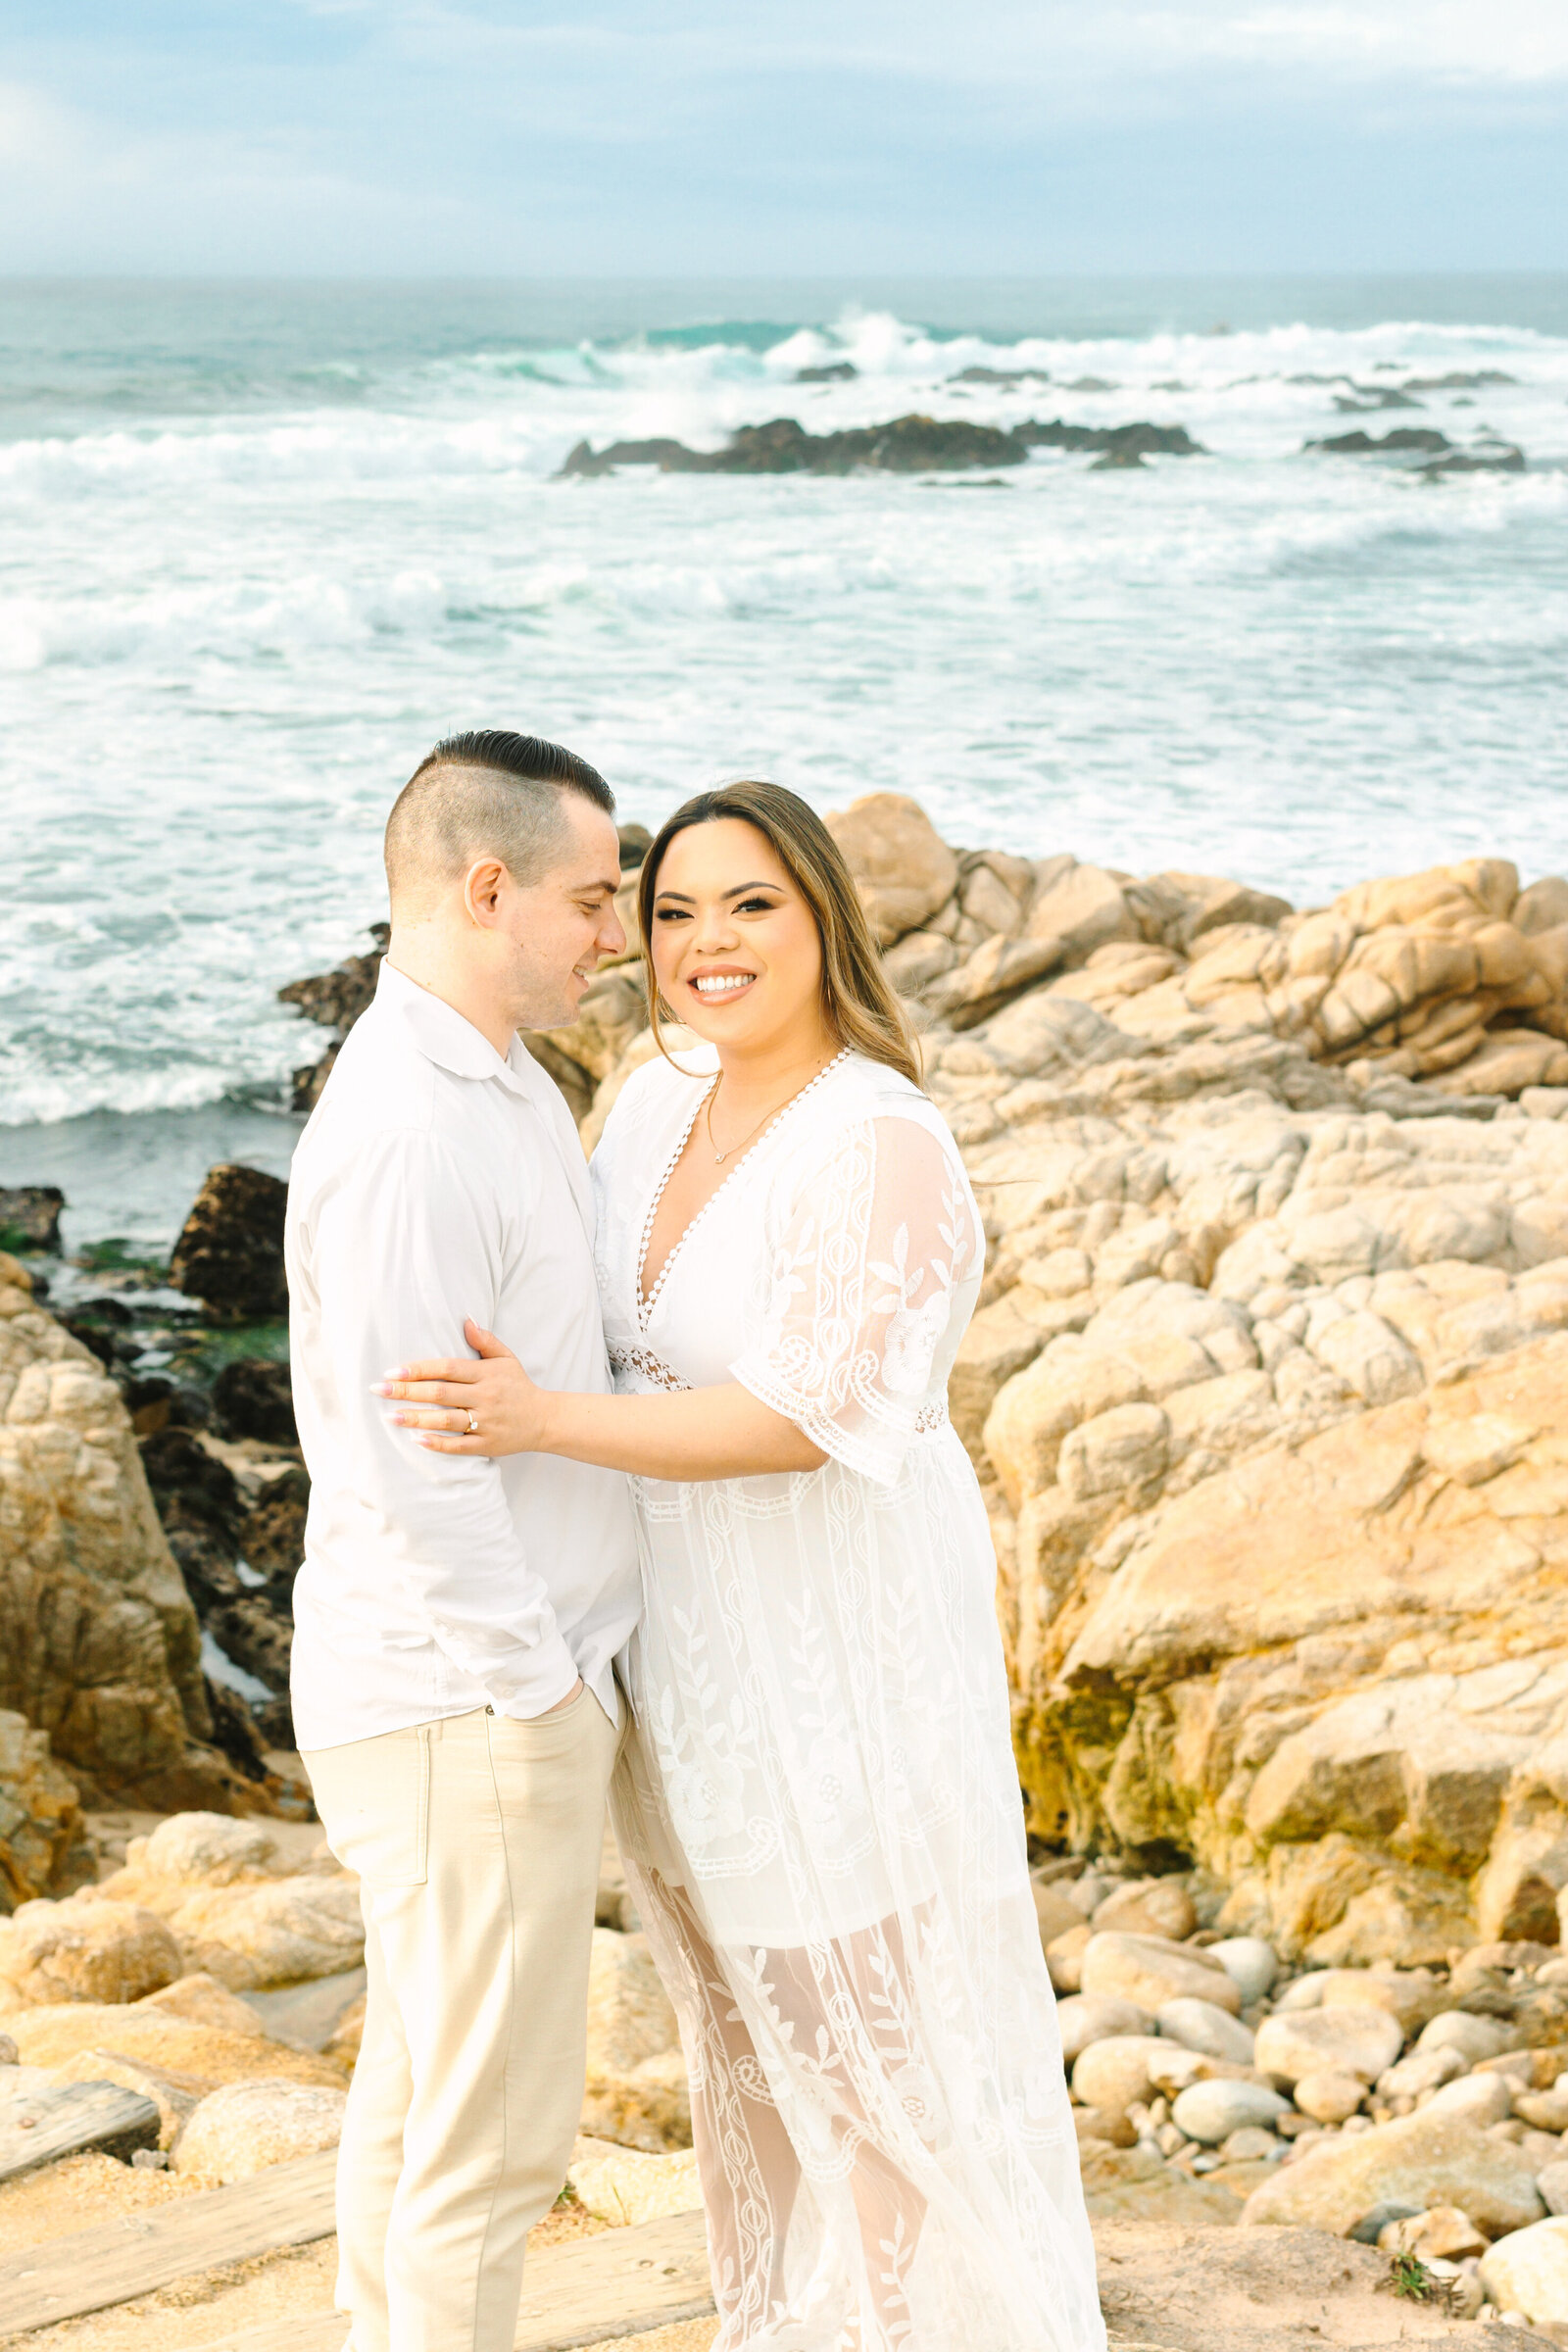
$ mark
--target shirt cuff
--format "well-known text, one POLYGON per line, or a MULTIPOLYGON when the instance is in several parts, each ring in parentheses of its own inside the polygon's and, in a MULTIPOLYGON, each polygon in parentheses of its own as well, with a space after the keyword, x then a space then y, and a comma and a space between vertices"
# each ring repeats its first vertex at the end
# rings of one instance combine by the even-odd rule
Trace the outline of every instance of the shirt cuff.
POLYGON ((564 1638, 557 1632, 530 1656, 530 1669, 524 1690, 510 1680, 504 1692, 490 1690, 490 1703, 497 1715, 514 1720, 533 1720, 563 1700, 580 1678, 579 1669, 564 1638))

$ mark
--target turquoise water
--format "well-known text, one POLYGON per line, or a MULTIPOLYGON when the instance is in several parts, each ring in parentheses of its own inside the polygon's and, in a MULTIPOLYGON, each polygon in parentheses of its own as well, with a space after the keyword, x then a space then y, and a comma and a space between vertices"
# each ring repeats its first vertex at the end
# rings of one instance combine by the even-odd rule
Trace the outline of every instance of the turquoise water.
POLYGON ((1568 662, 1568 277, 1430 280, 371 287, 0 286, 0 768, 8 886, 0 915, 0 1183, 57 1153, 81 1166, 85 1114, 165 1114, 268 1101, 320 1041, 271 1002, 277 984, 345 954, 382 909, 378 830, 395 788, 437 733, 462 724, 510 723, 561 737, 601 764, 639 818, 723 774, 770 772, 830 807, 877 786, 917 793, 953 839, 1091 856, 1139 872, 1168 865, 1235 872, 1309 904, 1355 878, 1480 851, 1512 855, 1531 875, 1568 864, 1560 682, 1568 662), (994 492, 918 479, 551 478, 573 442, 667 432, 712 447, 737 425, 790 414, 815 431, 912 411, 1009 424, 1029 416, 1183 422, 1211 455, 1096 475, 1083 458, 1040 451, 994 492), (1530 470, 1435 483, 1301 450, 1308 437, 1404 422, 1517 441, 1530 470), (1349 389, 1483 369, 1512 382, 1419 393, 1419 411, 1345 416, 1349 389), (1052 380, 1011 386, 953 382, 968 367, 1042 369, 1052 380), (798 385, 798 368, 848 358, 850 383, 798 385))

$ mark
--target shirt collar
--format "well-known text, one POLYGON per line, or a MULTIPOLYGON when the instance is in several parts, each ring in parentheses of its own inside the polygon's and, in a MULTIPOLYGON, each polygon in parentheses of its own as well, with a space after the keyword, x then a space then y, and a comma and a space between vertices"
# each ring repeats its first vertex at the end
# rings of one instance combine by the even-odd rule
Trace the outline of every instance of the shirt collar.
POLYGON ((401 1022, 419 1052, 439 1066, 462 1078, 499 1081, 514 1093, 532 1098, 537 1066, 519 1035, 514 1034, 508 1054, 503 1058, 473 1023, 447 1002, 403 974, 383 956, 377 977, 375 1004, 401 1022))

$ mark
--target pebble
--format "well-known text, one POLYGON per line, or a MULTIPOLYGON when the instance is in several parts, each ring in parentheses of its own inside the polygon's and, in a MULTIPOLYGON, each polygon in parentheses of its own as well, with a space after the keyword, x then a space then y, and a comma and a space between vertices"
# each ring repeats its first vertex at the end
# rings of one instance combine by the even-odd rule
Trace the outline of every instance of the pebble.
POLYGON ((1299 1977, 1287 1985, 1275 2000, 1273 2006, 1275 2015, 1293 2014, 1320 2007, 1329 1971, 1320 1969, 1299 1977))
POLYGON ((1480 2275, 1485 2293, 1506 2314, 1517 2310, 1528 2323, 1568 2324, 1568 2217, 1552 2217, 1499 2238, 1481 2260, 1480 2275))
POLYGON ((1098 2039, 1083 2050, 1072 2069, 1072 2095, 1084 2106, 1122 2115, 1133 2102, 1149 2100, 1154 2087, 1150 2071, 1151 2057, 1160 2054, 1161 2044, 1153 2037, 1124 2034, 1098 2039))
POLYGON ((1430 2021, 1421 2031, 1416 2040, 1416 2049, 1454 2049, 1472 2066, 1481 2060, 1497 2056, 1507 2049, 1513 2036, 1510 2029, 1495 2020, 1455 2010, 1442 2013, 1430 2021))
POLYGON ((1374 2081, 1397 2058, 1404 2037, 1396 2020, 1381 2008, 1359 2005, 1338 2005, 1288 2015, 1275 2014, 1263 2023, 1255 2038, 1254 2063, 1262 2073, 1294 2083, 1304 2075, 1330 2071, 1374 2081))
POLYGON ((1178 2095, 1172 2105, 1172 2120, 1186 2137, 1215 2147, 1243 2128, 1266 2128, 1286 2110, 1289 2102, 1263 2084, 1242 2081, 1218 2080, 1194 2083, 1178 2095))
POLYGON ((1148 2036, 1152 2034, 1154 2021, 1147 2011, 1130 2002, 1113 1998, 1077 1994, 1062 1999, 1056 2007, 1064 2063, 1069 2069, 1086 2047, 1112 2036, 1148 2036))
POLYGON ((1294 2087, 1294 2103, 1300 2113, 1323 2125, 1340 2125, 1357 2113, 1365 2096, 1366 2086, 1357 2077, 1325 2069, 1306 2074, 1298 2079, 1294 2087))
POLYGON ((1254 2034, 1237 2019, 1202 1996, 1185 1995, 1162 2003, 1154 2015, 1159 2034, 1198 2053, 1247 2066, 1253 2062, 1254 2034))
POLYGON ((1080 1989, 1088 1993, 1124 1998, 1154 2012, 1167 2000, 1195 1994, 1236 2015, 1242 2006, 1240 1991, 1223 1968, 1209 1961, 1205 1952, 1154 1936, 1114 1932, 1096 1933, 1083 1953, 1080 1989))
POLYGON ((1423 2101, 1423 2111, 1429 2113, 1449 2113, 1466 2116, 1481 2129, 1507 2121, 1513 2109, 1509 2086, 1504 2078, 1496 2074, 1471 2075, 1463 2076, 1437 2088, 1423 2101))
POLYGON ((1537 2177, 1537 2187, 1550 2215, 1568 2215, 1568 2159, 1561 2159, 1544 2167, 1537 2177))
POLYGON ((1219 1964, 1237 1984, 1245 2008, 1267 1996, 1278 1977, 1280 1962, 1273 1945, 1260 1936, 1240 1936, 1227 1938, 1206 1947, 1209 1958, 1219 1964))

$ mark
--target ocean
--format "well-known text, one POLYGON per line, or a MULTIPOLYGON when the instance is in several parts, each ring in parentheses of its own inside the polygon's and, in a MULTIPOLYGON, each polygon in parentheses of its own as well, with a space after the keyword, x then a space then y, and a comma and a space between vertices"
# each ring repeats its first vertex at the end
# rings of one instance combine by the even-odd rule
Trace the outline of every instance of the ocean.
POLYGON ((277 986, 355 951, 384 908, 378 839, 390 798, 434 738, 462 725, 510 725, 563 739, 607 772, 628 816, 654 822, 687 792, 729 775, 770 774, 828 808, 879 787, 914 793, 956 843, 1234 874, 1313 905, 1353 880, 1483 852, 1514 858, 1529 877, 1568 866, 1562 683, 1568 671, 1568 276, 1434 279, 515 285, 16 283, 0 287, 0 749, 6 881, 0 915, 0 1182, 64 1184, 72 1238, 168 1242, 209 1158, 287 1167, 286 1074, 323 1042, 273 1001, 277 986), (965 477, 554 477, 574 443, 668 434, 712 449, 735 427, 788 415, 814 432, 914 412, 988 422, 1181 423, 1207 453, 1115 472, 1048 449, 985 486, 965 477), (1528 468, 1427 480, 1382 462, 1304 451, 1311 438, 1411 425, 1521 447, 1528 468), (1038 372, 1029 382, 955 381, 967 369, 1038 372), (801 383, 801 369, 848 365, 849 378, 801 383), (1366 405, 1415 381, 1396 410, 1366 405))

